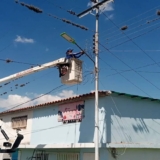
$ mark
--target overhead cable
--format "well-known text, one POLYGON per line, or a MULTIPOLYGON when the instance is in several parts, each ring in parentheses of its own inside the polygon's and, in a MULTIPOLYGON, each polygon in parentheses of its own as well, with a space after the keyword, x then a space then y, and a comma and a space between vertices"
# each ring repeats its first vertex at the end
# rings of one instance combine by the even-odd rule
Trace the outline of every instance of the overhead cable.
MULTIPOLYGON (((138 15, 127 20, 123 22, 122 22, 119 24, 117 25, 120 26, 126 24, 126 22, 128 22, 143 15, 147 13, 160 7, 160 5, 157 6, 144 12, 138 15)), ((105 32, 109 31, 110 30, 114 28, 109 28, 111 29, 107 29, 105 32)), ((130 25, 132 25, 131 23, 130 25)))
MULTIPOLYGON (((60 18, 56 16, 51 14, 47 14, 47 15, 59 20, 60 20, 65 23, 72 25, 79 28, 83 30, 88 30, 88 28, 86 28, 86 27, 75 23, 70 21, 71 20, 68 20, 64 18, 60 18)), ((29 5, 22 2, 18 2, 23 6, 24 6, 33 11, 37 13, 42 13, 43 11, 39 8, 32 5, 29 5)))
MULTIPOLYGON (((135 42, 123 31, 121 31, 123 35, 124 34, 137 48, 138 48, 149 58, 154 62, 156 63, 156 61, 148 54, 135 42)), ((110 21, 113 25, 114 24, 119 30, 119 28, 114 21, 110 19, 107 15, 103 13, 110 21)), ((160 68, 160 65, 158 63, 157 64, 160 68)))

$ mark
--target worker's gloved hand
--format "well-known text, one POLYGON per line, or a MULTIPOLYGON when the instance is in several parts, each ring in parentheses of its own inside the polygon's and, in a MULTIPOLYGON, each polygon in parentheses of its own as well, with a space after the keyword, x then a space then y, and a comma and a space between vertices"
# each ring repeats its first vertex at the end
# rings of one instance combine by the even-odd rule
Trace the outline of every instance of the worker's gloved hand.
POLYGON ((82 56, 85 52, 83 51, 81 51, 82 56))

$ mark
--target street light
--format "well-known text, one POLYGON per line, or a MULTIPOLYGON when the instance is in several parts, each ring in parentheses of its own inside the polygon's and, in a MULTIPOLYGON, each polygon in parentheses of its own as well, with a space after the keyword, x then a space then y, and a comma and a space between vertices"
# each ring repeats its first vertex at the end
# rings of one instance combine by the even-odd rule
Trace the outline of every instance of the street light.
POLYGON ((61 36, 65 39, 71 43, 76 44, 75 40, 67 34, 64 32, 60 34, 62 35, 61 36))
POLYGON ((80 50, 84 52, 89 59, 95 64, 94 60, 79 46, 74 39, 67 34, 67 33, 64 32, 60 34, 62 37, 71 43, 75 44, 80 50))

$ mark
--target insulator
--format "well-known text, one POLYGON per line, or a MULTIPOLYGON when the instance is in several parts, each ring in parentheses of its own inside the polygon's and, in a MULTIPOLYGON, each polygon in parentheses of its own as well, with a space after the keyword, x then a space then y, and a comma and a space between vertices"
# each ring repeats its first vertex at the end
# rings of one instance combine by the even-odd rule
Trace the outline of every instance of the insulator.
POLYGON ((121 27, 121 30, 125 30, 128 29, 128 26, 125 26, 121 27))
POLYGON ((158 14, 160 17, 160 10, 158 10, 157 12, 157 16, 158 14))

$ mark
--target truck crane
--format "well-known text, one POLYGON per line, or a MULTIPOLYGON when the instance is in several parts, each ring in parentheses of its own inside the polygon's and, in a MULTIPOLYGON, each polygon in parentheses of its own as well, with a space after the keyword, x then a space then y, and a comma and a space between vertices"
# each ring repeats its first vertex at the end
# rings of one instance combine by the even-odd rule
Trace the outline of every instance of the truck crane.
POLYGON ((18 79, 33 73, 37 72, 53 67, 57 67, 59 70, 59 77, 61 77, 61 82, 64 84, 76 84, 82 82, 82 62, 81 60, 72 58, 73 59, 60 58, 60 59, 50 62, 34 67, 17 73, 11 75, 0 79, 0 83, 2 83, 18 79))
POLYGON ((0 121, 0 131, 1 133, 0 137, 4 136, 0 140, 0 155, 1 153, 0 158, 3 160, 11 160, 10 157, 11 155, 10 154, 16 151, 16 150, 24 137, 23 135, 19 134, 17 130, 15 130, 8 126, 1 120, 0 121))
MULTIPOLYGON (((59 77, 61 78, 61 82, 64 84, 69 85, 77 84, 82 82, 82 62, 81 60, 72 58, 72 59, 61 58, 54 61, 43 64, 29 69, 16 73, 6 77, 0 79, 0 83, 5 83, 9 81, 15 80, 34 73, 37 72, 53 67, 57 67, 59 71, 59 77)), ((4 138, 2 141, 0 138, 0 142, 3 144, 0 143, 0 153, 2 157, 2 159, 0 156, 0 159, 5 160, 11 160, 11 158, 10 154, 16 150, 19 146, 20 143, 23 138, 23 135, 20 134, 15 130, 9 127, 6 127, 5 123, 1 120, 0 121, 0 133, 1 131, 0 137, 2 134, 4 138)))

